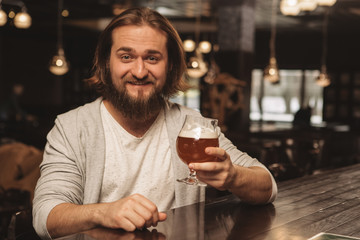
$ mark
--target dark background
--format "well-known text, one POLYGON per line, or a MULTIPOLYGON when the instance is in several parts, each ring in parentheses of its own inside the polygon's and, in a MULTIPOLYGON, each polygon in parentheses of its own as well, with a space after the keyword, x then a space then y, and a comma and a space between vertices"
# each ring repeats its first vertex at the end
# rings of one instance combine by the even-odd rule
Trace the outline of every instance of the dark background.
MULTIPOLYGON (((84 79, 89 77, 94 52, 98 36, 100 32, 96 27, 90 27, 79 24, 75 21, 90 21, 106 17, 111 17, 111 7, 114 3, 126 5, 129 1, 93 1, 68 0, 64 1, 64 7, 70 10, 69 18, 64 19, 63 34, 64 47, 66 56, 70 63, 70 71, 63 76, 55 76, 48 71, 48 65, 51 58, 55 54, 57 40, 56 31, 57 2, 44 0, 30 1, 25 2, 34 22, 29 29, 16 29, 10 20, 5 26, 0 27, 0 102, 8 98, 12 90, 13 85, 19 83, 25 86, 25 90, 20 99, 20 104, 27 113, 37 116, 38 122, 31 133, 29 139, 19 139, 40 147, 45 143, 45 135, 52 126, 56 115, 83 104, 95 98, 96 94, 85 86, 84 79)), ((328 9, 320 8, 313 13, 306 13, 296 17, 286 17, 278 13, 278 19, 276 45, 276 55, 280 69, 320 69, 322 49, 322 26, 324 13, 328 9)), ((329 21, 328 54, 327 61, 328 71, 334 75, 344 72, 355 73, 360 70, 360 16, 354 13, 360 9, 360 1, 339 0, 331 10, 329 21)), ((255 24, 254 43, 254 51, 250 53, 231 53, 221 52, 216 53, 216 61, 223 69, 236 72, 238 61, 232 58, 243 58, 245 67, 249 72, 253 67, 262 69, 268 64, 269 50, 271 1, 265 0, 259 0, 253 5, 255 24)), ((201 8, 202 29, 201 38, 211 37, 213 44, 217 42, 217 24, 219 20, 217 13, 219 1, 203 1, 203 6, 209 6, 205 9, 201 8)), ((175 26, 186 25, 194 26, 197 11, 190 15, 168 16, 175 26)), ((151 2, 156 5, 167 4, 183 11, 186 6, 179 1, 151 2)), ((194 33, 194 29, 187 29, 183 27, 179 31, 184 38, 194 33)), ((7 12, 15 1, 3 0, 3 9, 7 12)), ((248 4, 249 1, 224 1, 232 4, 248 4)), ((152 1, 133 1, 132 4, 145 5, 152 1)), ((19 134, 23 137, 30 134, 19 134)), ((243 114, 248 115, 248 109, 243 114)), ((196 0, 192 6, 196 6, 196 0)))

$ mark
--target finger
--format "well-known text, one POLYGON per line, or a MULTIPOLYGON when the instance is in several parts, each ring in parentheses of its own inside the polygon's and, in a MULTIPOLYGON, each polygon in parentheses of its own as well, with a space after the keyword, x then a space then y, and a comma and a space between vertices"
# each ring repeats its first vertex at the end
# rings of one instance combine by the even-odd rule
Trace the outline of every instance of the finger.
POLYGON ((227 159, 229 156, 224 149, 219 148, 215 147, 208 147, 205 149, 205 153, 209 155, 216 156, 219 160, 223 161, 227 159))
POLYGON ((129 219, 132 217, 126 217, 122 220, 121 225, 121 227, 119 228, 125 229, 123 230, 131 232, 136 230, 137 228, 137 226, 132 222, 134 221, 129 219))
POLYGON ((135 206, 133 210, 134 211, 131 211, 125 216, 127 220, 131 222, 134 226, 135 229, 142 229, 146 224, 146 212, 145 214, 146 209, 141 206, 135 206))
POLYGON ((137 213, 141 216, 144 222, 142 226, 147 228, 157 223, 158 219, 157 212, 153 212, 153 211, 147 208, 142 206, 144 208, 140 208, 136 209, 137 213))
POLYGON ((150 225, 156 227, 158 224, 158 222, 161 222, 166 220, 167 218, 167 214, 162 212, 159 212, 158 215, 158 221, 156 222, 154 222, 150 225))
MULTIPOLYGON (((125 204, 122 208, 123 213, 122 214, 125 219, 135 226, 135 229, 141 229, 147 224, 145 223, 151 219, 152 219, 152 214, 147 207, 143 204, 146 204, 148 200, 146 198, 139 194, 135 194, 128 197, 127 198, 125 204)), ((134 230, 130 225, 130 230, 134 230)))
POLYGON ((194 170, 198 173, 196 174, 200 174, 200 171, 207 172, 217 172, 222 170, 221 164, 222 165, 223 163, 221 162, 205 162, 201 163, 191 163, 189 164, 189 168, 194 170))
POLYGON ((151 205, 147 205, 146 208, 149 214, 150 215, 146 217, 146 227, 155 226, 156 226, 158 221, 159 221, 159 213, 157 208, 156 205, 152 204, 151 205))
POLYGON ((146 228, 156 224, 158 220, 157 220, 158 218, 157 213, 152 212, 151 210, 143 206, 138 206, 135 210, 136 214, 140 216, 141 217, 141 221, 139 221, 137 227, 144 228, 142 227, 146 227, 146 228))
POLYGON ((216 182, 217 181, 217 177, 212 175, 207 174, 207 172, 202 172, 198 174, 197 173, 197 178, 201 181, 206 183, 212 186, 213 186, 213 182, 216 182))
POLYGON ((141 195, 137 194, 136 194, 135 198, 140 204, 143 208, 139 208, 137 209, 137 213, 143 217, 145 221, 145 226, 148 227, 153 226, 151 225, 156 225, 159 220, 159 213, 157 208, 155 204, 148 199, 141 195))

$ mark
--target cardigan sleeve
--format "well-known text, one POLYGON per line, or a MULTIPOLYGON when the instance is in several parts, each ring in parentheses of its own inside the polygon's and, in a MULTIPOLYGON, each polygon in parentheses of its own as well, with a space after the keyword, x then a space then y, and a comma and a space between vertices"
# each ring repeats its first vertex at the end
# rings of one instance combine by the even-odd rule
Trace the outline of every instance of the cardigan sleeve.
MULTIPOLYGON (((75 138, 64 131, 64 130, 61 120, 57 118, 54 126, 47 136, 47 143, 44 152, 43 160, 40 166, 41 175, 36 186, 33 203, 33 226, 39 236, 43 239, 51 239, 46 227, 47 218, 51 210, 57 205, 61 203, 70 203, 81 204, 83 197, 83 180, 81 166, 79 163, 79 156, 75 153, 74 148, 69 142, 69 138, 73 139, 75 138)), ((77 132, 71 132, 73 136, 77 132)))
POLYGON ((225 137, 223 133, 221 133, 219 139, 221 149, 222 148, 229 154, 231 159, 234 164, 246 167, 256 166, 264 168, 269 174, 271 178, 272 184, 272 192, 271 196, 268 201, 269 203, 274 201, 277 195, 277 185, 275 180, 270 171, 260 162, 256 159, 251 157, 246 153, 241 151, 235 146, 234 146, 230 140, 225 137))

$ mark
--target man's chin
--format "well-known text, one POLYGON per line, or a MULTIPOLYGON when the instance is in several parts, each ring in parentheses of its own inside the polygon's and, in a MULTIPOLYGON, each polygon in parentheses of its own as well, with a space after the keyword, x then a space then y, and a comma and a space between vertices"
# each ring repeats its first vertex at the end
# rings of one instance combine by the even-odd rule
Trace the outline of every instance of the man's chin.
POLYGON ((111 102, 113 106, 121 112, 124 117, 134 119, 146 121, 154 116, 155 113, 156 115, 164 104, 164 100, 161 93, 156 92, 155 89, 146 89, 150 91, 141 90, 137 91, 128 91, 135 89, 130 89, 126 87, 118 90, 115 88, 110 88, 105 97, 111 102))
POLYGON ((154 90, 153 85, 150 85, 146 87, 142 86, 136 86, 132 85, 130 86, 126 86, 126 91, 128 95, 129 96, 133 98, 142 98, 146 99, 148 98, 155 93, 155 88, 154 90))
POLYGON ((129 99, 133 102, 148 102, 151 97, 150 95, 144 96, 145 95, 137 96, 128 95, 129 99))
POLYGON ((146 100, 150 98, 151 96, 155 94, 155 91, 154 90, 148 91, 142 91, 138 90, 140 91, 127 91, 127 95, 131 98, 135 100, 137 99, 146 100))

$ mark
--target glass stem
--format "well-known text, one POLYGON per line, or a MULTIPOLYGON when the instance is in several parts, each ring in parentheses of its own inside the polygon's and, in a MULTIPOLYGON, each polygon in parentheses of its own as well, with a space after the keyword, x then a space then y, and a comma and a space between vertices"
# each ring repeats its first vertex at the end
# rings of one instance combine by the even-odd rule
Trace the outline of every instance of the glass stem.
POLYGON ((192 179, 196 179, 196 171, 192 169, 190 169, 190 178, 192 179))

